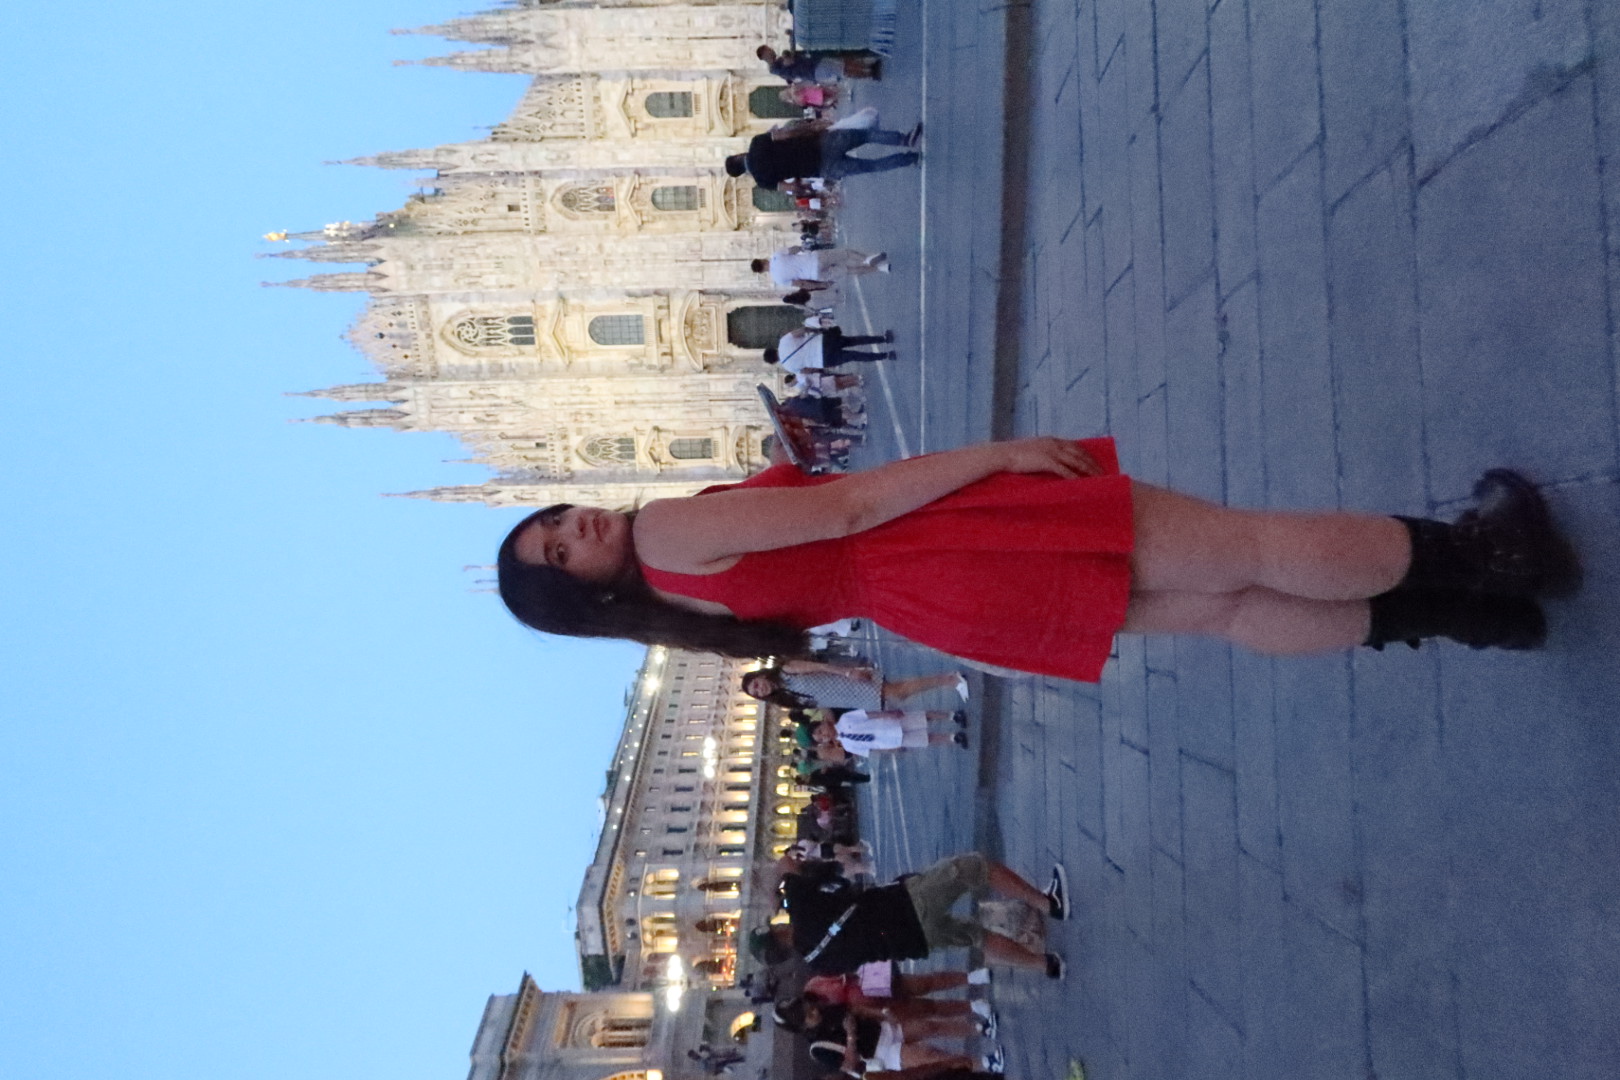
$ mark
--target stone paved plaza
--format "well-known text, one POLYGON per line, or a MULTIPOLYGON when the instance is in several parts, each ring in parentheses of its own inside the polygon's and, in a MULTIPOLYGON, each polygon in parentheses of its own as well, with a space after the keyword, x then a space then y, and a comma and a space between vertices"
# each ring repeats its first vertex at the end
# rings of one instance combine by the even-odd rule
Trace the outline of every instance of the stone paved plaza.
MULTIPOLYGON (((1098 687, 1031 678, 976 678, 976 754, 939 750, 881 765, 868 812, 884 866, 897 871, 975 845, 1038 877, 1059 857, 1071 871, 1077 918, 1052 932, 1073 965, 1065 985, 1015 975, 995 985, 1012 1076, 1059 1079, 1077 1058, 1090 1078, 1611 1078, 1620 1074, 1620 592, 1615 315, 1620 202, 1620 5, 1559 0, 1113 0, 984 7, 925 0, 907 7, 885 80, 856 86, 853 103, 878 105, 891 128, 926 119, 925 168, 847 181, 841 232, 852 246, 890 251, 896 272, 863 281, 842 312, 846 327, 895 328, 902 356, 873 380, 869 462, 1010 434, 1114 434, 1131 475, 1235 505, 1454 514, 1484 467, 1508 463, 1543 481, 1588 564, 1583 593, 1552 605, 1549 648, 1530 655, 1479 654, 1454 646, 1273 661, 1204 641, 1124 639, 1098 687)), ((894 671, 936 669, 941 660, 892 641, 879 649, 894 671)))

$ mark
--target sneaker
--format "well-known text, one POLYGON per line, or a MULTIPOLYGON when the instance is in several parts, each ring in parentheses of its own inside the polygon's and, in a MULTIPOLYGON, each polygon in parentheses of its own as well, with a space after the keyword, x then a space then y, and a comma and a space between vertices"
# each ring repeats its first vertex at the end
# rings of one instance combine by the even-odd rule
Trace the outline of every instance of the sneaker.
POLYGON ((952 736, 952 741, 959 747, 963 749, 968 749, 969 745, 968 737, 965 732, 959 731, 952 736))
POLYGON ((990 985, 992 981, 992 970, 984 966, 967 971, 966 980, 968 984, 977 986, 990 985))
POLYGON ((999 1075, 1005 1072, 1005 1053, 1001 1045, 995 1045, 980 1059, 981 1071, 999 1075))
POLYGON ((970 688, 964 676, 957 674, 956 681, 954 687, 961 700, 965 703, 969 701, 970 697, 970 688))
POLYGON ((1065 920, 1069 918, 1071 909, 1066 869, 1061 863, 1054 863, 1052 871, 1051 881, 1045 892, 1049 902, 1049 917, 1054 920, 1065 920))
POLYGON ((923 132, 923 124, 920 120, 907 135, 905 145, 908 147, 915 147, 920 143, 923 132))
POLYGON ((968 716, 965 710, 957 710, 953 713, 952 717, 957 726, 965 729, 968 725, 968 716))
POLYGON ((890 360, 894 360, 898 358, 898 353, 895 351, 889 351, 884 354, 883 359, 890 360))
POLYGON ((970 1008, 981 1019, 980 1030, 980 1036, 995 1042, 999 1029, 999 1019, 995 1011, 988 1001, 981 999, 976 999, 970 1003, 970 1008))
POLYGON ((895 332, 891 329, 884 332, 884 342, 892 344, 895 340, 895 332))
POLYGON ((1060 981, 1064 980, 1066 976, 1066 962, 1058 953, 1049 952, 1045 954, 1046 976, 1050 979, 1060 981))

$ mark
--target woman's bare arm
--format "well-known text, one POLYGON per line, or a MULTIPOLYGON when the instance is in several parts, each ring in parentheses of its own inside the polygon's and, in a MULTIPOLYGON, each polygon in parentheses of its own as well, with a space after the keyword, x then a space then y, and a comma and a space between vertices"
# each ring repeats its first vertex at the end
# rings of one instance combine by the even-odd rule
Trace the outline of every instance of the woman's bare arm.
POLYGON ((808 673, 821 672, 863 682, 873 682, 875 675, 873 668, 867 665, 847 664, 835 664, 806 660, 789 660, 781 663, 781 670, 790 673, 808 673))
POLYGON ((634 526, 637 553, 649 566, 673 572, 706 573, 726 568, 712 565, 744 554, 853 535, 890 521, 997 472, 1050 473, 1069 478, 1097 474, 1102 471, 1086 451, 1071 440, 1041 437, 1000 443, 988 443, 896 462, 812 487, 740 489, 701 496, 654 501, 642 509, 634 526))

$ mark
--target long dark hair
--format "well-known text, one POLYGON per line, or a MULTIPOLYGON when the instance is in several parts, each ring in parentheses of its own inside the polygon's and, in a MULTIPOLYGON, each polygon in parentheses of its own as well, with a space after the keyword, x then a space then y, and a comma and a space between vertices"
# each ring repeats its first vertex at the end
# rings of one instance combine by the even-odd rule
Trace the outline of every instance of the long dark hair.
POLYGON ((567 510, 571 504, 559 504, 541 509, 520 521, 505 537, 497 554, 498 591, 509 612, 526 626, 543 632, 578 637, 615 638, 746 659, 777 655, 797 657, 809 654, 809 640, 803 632, 778 623, 740 620, 734 617, 703 614, 665 603, 654 594, 635 565, 622 581, 609 586, 592 585, 551 566, 526 563, 516 556, 516 542, 529 526, 567 510))
MULTIPOLYGON (((742 692, 761 701, 791 710, 800 710, 815 706, 815 702, 789 689, 784 684, 783 673, 779 665, 772 664, 742 673, 741 680, 742 692), (771 691, 763 695, 752 694, 747 688, 749 681, 762 676, 769 681, 772 687, 771 691)), ((806 722, 795 717, 795 722, 802 723, 806 722)))

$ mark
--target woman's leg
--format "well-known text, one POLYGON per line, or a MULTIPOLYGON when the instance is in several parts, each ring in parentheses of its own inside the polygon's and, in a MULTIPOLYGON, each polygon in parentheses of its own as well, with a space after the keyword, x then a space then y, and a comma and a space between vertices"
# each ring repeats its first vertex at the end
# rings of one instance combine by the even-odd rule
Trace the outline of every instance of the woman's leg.
MULTIPOLYGON (((902 1046, 900 1058, 903 1072, 908 1073, 912 1069, 918 1070, 914 1076, 937 1075, 932 1069, 942 1073, 954 1070, 972 1070, 976 1064, 973 1059, 961 1054, 953 1054, 922 1044, 907 1043, 902 1046)), ((891 1071, 875 1074, 887 1077, 894 1077, 902 1074, 891 1071)))
POLYGON ((971 1018, 975 1015, 972 1010, 971 1002, 965 999, 941 1000, 924 998, 915 1000, 889 1001, 885 1007, 889 1018, 904 1025, 920 1020, 941 1017, 958 1017, 971 1018))
POLYGON ((908 1046, 932 1039, 965 1039, 978 1035, 982 1026, 979 1020, 971 1015, 921 1018, 904 1021, 900 1025, 904 1041, 908 1046))
POLYGON ((954 672, 944 674, 907 679, 885 681, 882 685, 882 694, 885 702, 896 702, 905 700, 918 694, 936 689, 955 686, 959 675, 954 672))
MULTIPOLYGON (((1360 514, 1236 510, 1140 483, 1132 483, 1137 550, 1133 553, 1133 587, 1140 593, 1191 594, 1233 594, 1254 590, 1317 601, 1359 601, 1386 592, 1400 583, 1411 563, 1411 542, 1407 528, 1394 518, 1360 514)), ((1277 606, 1270 596, 1254 596, 1229 615, 1240 620, 1277 606)), ((1350 612, 1334 613, 1337 623, 1350 618, 1350 612)))
POLYGON ((830 277, 832 271, 855 274, 870 273, 874 271, 873 261, 880 255, 846 247, 820 250, 816 253, 821 270, 830 277))
POLYGON ((1369 639, 1370 607, 1366 600, 1311 600, 1262 588, 1249 588, 1225 593, 1167 592, 1137 592, 1132 595, 1122 632, 1201 635, 1221 638, 1270 655, 1301 655, 1353 648, 1369 639))
POLYGON ((894 988, 898 997, 913 997, 924 996, 967 986, 967 973, 963 971, 942 971, 940 972, 896 974, 894 978, 894 988))

